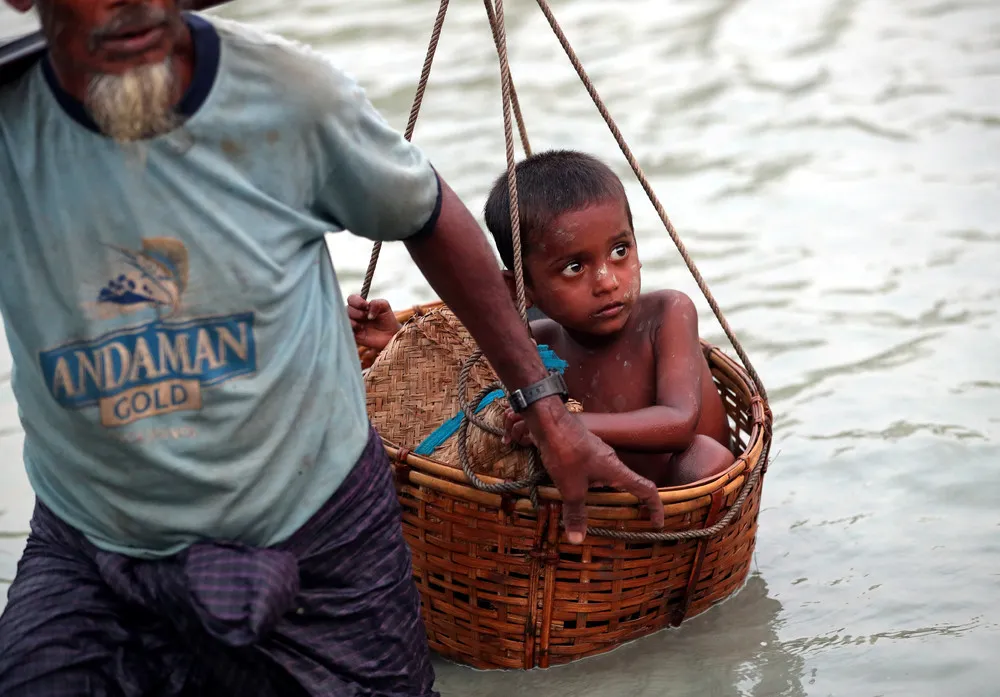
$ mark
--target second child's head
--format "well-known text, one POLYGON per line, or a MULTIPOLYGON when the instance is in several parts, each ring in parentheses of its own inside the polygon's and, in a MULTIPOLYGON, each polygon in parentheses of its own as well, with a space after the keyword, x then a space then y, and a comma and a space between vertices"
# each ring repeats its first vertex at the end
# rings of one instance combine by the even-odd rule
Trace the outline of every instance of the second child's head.
MULTIPOLYGON (((535 154, 516 164, 516 175, 525 288, 528 302, 568 330, 589 335, 614 334, 625 326, 640 292, 640 268, 630 207, 621 181, 608 166, 592 156, 574 151, 557 150, 535 154)), ((495 241, 509 283, 513 285, 514 259, 507 172, 496 179, 484 208, 485 222, 495 241)))

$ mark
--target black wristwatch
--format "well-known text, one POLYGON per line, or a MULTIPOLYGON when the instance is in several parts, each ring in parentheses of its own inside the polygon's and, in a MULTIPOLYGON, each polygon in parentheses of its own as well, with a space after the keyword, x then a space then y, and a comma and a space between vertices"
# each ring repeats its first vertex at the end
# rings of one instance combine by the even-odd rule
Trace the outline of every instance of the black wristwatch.
POLYGON ((514 412, 519 413, 525 410, 532 404, 546 397, 559 395, 565 403, 568 399, 568 389, 562 375, 558 373, 552 373, 547 377, 526 387, 513 391, 509 396, 509 402, 514 412))

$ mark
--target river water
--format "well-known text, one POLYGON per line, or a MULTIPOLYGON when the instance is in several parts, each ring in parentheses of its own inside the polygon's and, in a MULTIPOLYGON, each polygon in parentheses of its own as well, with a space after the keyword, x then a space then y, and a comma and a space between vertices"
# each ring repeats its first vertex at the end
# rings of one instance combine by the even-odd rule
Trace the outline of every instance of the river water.
MULTIPOLYGON (((438 661, 439 687, 444 696, 521 694, 597 696, 988 697, 1000 694, 1000 278, 1000 10, 994 0, 553 0, 553 7, 768 388, 776 418, 774 461, 766 478, 753 575, 739 595, 684 625, 571 666, 528 673, 483 673, 438 661)), ((635 212, 647 288, 677 286, 698 299, 704 336, 723 345, 726 340, 533 1, 507 0, 511 60, 533 146, 585 148, 613 163, 627 183, 635 212)), ((357 76, 389 121, 403 127, 437 3, 432 0, 242 0, 220 12, 313 44, 357 76)), ((416 137, 474 212, 504 162, 497 65, 481 2, 454 0, 416 137)), ((9 386, 10 354, 0 350, 0 579, 13 577, 32 503, 20 458, 22 436, 9 386)), ((385 249, 373 292, 400 306, 433 297, 400 245, 385 249)), ((345 290, 357 290, 367 261, 368 243, 341 234, 330 241, 345 290)), ((0 34, 13 34, 26 25, 0 9, 0 34)))

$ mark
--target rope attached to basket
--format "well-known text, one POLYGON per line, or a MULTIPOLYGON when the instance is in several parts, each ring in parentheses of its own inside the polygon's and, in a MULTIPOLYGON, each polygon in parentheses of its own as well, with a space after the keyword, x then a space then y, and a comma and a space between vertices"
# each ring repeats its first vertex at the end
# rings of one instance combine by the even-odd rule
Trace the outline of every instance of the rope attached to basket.
POLYGON ((639 182, 650 200, 687 267, 734 348, 762 398, 767 402, 767 394, 764 385, 706 283, 686 249, 671 221, 618 127, 559 24, 546 0, 536 0, 556 36, 601 115, 604 119, 639 182))
POLYGON ((739 515, 751 492, 756 486, 762 473, 765 461, 764 452, 753 467, 736 500, 724 517, 710 527, 699 529, 669 532, 633 532, 608 528, 588 527, 586 534, 632 542, 648 541, 663 542, 700 539, 714 536, 730 525, 739 515))
MULTIPOLYGON (((733 505, 724 517, 708 528, 673 532, 631 532, 606 528, 588 527, 588 534, 630 541, 671 541, 699 539, 716 535, 736 518, 765 470, 769 454, 772 419, 765 386, 691 257, 618 127, 559 24, 546 0, 535 0, 629 164, 751 379, 763 405, 762 425, 766 438, 760 454, 733 505)), ((531 152, 510 70, 507 48, 503 0, 484 0, 500 63, 502 102, 513 248, 516 303, 523 322, 528 325, 524 283, 519 207, 517 194, 512 109, 515 116, 525 154, 531 152)), ((463 416, 458 433, 458 450, 462 469, 473 486, 483 491, 499 494, 527 488, 533 505, 538 508, 537 486, 544 476, 535 447, 530 449, 529 476, 523 480, 492 484, 484 482, 472 471, 467 454, 467 438, 469 423, 502 438, 503 433, 482 421, 473 407, 492 391, 504 388, 500 383, 489 384, 471 403, 465 395, 471 369, 485 356, 479 349, 464 363, 459 380, 459 403, 463 416)), ((410 141, 420 108, 449 1, 441 0, 405 135, 410 141)), ((377 241, 374 246, 361 294, 367 299, 381 247, 377 241)))
MULTIPOLYGON (((420 77, 404 134, 406 140, 411 141, 422 104, 449 4, 449 0, 441 0, 429 41, 420 77)), ((523 148, 526 156, 531 155, 531 149, 514 85, 508 71, 509 89, 510 98, 514 110, 523 148)), ((368 298, 382 247, 382 241, 376 241, 373 247, 360 294, 364 299, 368 298)), ((490 0, 484 0, 493 35, 499 52, 496 17, 490 0)))
MULTIPOLYGON (((529 327, 525 293, 518 195, 516 181, 516 166, 511 107, 514 92, 507 51, 503 0, 484 0, 498 54, 500 64, 502 99, 509 206, 512 234, 516 304, 522 320, 529 327)), ((479 490, 500 494, 527 488, 533 507, 538 508, 538 485, 544 477, 544 471, 539 462, 536 448, 529 448, 528 477, 522 480, 491 484, 484 482, 473 472, 468 459, 467 444, 469 423, 500 437, 504 434, 480 420, 474 411, 473 405, 495 388, 505 389, 501 383, 495 383, 489 386, 471 404, 466 397, 466 386, 472 369, 484 356, 482 349, 478 349, 464 363, 459 380, 459 404, 464 417, 461 422, 458 435, 458 450, 460 465, 472 484, 479 490)), ((526 135, 522 127, 522 136, 527 151, 526 135)))
MULTIPOLYGON (((449 0, 441 0, 437 15, 433 27, 420 77, 404 135, 405 139, 411 141, 426 89, 447 11, 449 6, 449 0)), ((382 244, 380 240, 374 243, 369 263, 360 293, 363 298, 367 300, 379 258, 382 244)))
MULTIPOLYGON (((662 222, 683 260, 745 368, 763 402, 764 410, 763 427, 767 436, 771 436, 772 418, 768 402, 766 389, 751 361, 684 245, 670 219, 604 102, 579 59, 546 0, 536 0, 538 5, 609 129, 662 222)), ((769 457, 770 441, 767 437, 758 459, 733 507, 714 525, 706 529, 675 532, 635 533, 603 528, 590 528, 588 533, 617 539, 663 541, 686 540, 713 536, 723 529, 736 518, 750 492, 756 485, 769 457)))
POLYGON ((458 451, 460 464, 465 475, 476 488, 489 493, 502 494, 524 489, 528 490, 530 500, 534 508, 538 509, 538 484, 544 479, 544 469, 538 464, 538 454, 535 448, 529 448, 528 476, 525 480, 508 481, 490 484, 481 480, 473 470, 469 462, 467 446, 469 423, 502 439, 504 432, 481 420, 475 412, 474 405, 479 403, 491 391, 505 388, 501 383, 495 382, 483 388, 473 401, 469 401, 466 396, 469 377, 472 369, 483 356, 482 351, 478 349, 464 364, 460 373, 458 389, 458 400, 463 415, 457 436, 458 451))

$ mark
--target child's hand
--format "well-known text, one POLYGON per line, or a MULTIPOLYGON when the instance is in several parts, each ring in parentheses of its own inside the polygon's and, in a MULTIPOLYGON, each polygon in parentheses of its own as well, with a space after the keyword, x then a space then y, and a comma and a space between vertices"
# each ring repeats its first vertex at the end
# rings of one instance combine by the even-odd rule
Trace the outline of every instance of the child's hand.
POLYGON ((348 297, 347 310, 356 341, 361 346, 380 351, 385 347, 401 327, 388 302, 383 299, 376 299, 369 302, 359 295, 352 295, 348 297))
POLYGON ((504 445, 515 443, 527 447, 534 446, 534 441, 525 423, 520 415, 508 408, 506 412, 504 427, 505 434, 503 440, 504 445))

